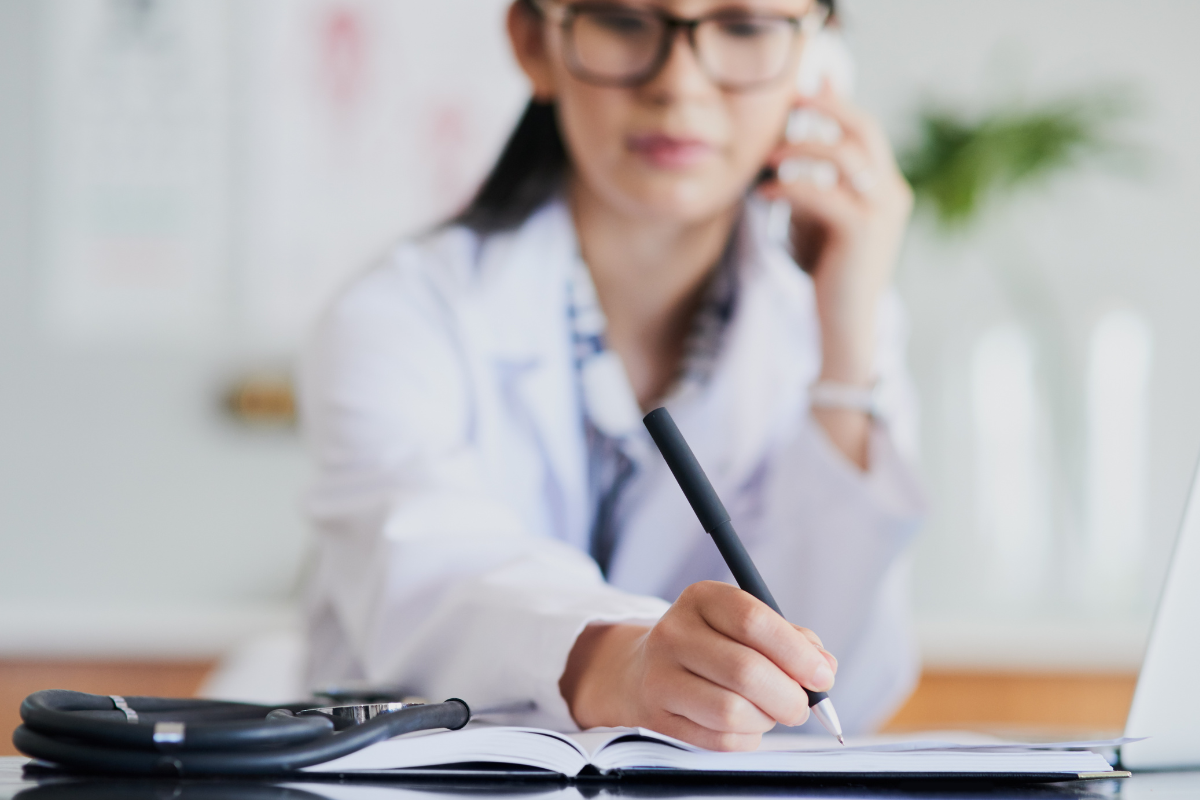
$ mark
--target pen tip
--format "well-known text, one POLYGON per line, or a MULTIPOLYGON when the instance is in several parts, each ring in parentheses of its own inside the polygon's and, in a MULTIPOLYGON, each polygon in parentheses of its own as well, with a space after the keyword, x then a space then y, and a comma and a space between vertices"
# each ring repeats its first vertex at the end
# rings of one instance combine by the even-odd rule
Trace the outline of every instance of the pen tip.
POLYGON ((842 735, 839 735, 836 737, 840 744, 844 746, 844 739, 842 735))

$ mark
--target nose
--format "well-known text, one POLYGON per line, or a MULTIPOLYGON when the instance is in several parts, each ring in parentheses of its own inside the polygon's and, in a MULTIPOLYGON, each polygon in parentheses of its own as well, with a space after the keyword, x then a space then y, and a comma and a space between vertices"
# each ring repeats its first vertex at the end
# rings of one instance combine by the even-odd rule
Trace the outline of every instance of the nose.
POLYGON ((705 73, 699 60, 689 31, 681 26, 671 31, 670 49, 667 57, 655 76, 641 88, 650 98, 658 102, 670 102, 686 96, 716 91, 716 87, 705 73))

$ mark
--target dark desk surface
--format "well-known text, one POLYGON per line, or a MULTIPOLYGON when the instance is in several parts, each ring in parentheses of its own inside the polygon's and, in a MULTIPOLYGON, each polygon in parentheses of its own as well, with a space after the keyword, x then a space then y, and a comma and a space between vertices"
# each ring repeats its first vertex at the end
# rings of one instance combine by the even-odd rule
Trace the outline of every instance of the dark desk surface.
POLYGON ((199 800, 324 800, 451 800, 458 797, 475 799, 496 793, 510 800, 706 800, 728 797, 796 798, 870 798, 948 800, 975 798, 993 800, 1095 800, 1118 798, 1122 800, 1174 800, 1178 798, 1200 798, 1200 772, 1142 773, 1127 779, 1037 786, 985 788, 941 787, 934 788, 782 786, 729 789, 701 786, 678 787, 622 785, 579 787, 554 783, 469 783, 431 787, 382 782, 338 783, 330 781, 152 780, 29 778, 22 773, 23 758, 0 757, 0 800, 22 797, 26 800, 68 800, 92 798, 199 800))

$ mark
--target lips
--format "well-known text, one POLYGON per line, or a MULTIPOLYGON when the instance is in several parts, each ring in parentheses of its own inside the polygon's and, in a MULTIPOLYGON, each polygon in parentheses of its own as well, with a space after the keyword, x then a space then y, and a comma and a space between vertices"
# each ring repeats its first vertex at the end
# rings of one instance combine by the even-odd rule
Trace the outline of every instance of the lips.
POLYGON ((643 134, 631 136, 627 139, 628 149, 654 166, 663 169, 685 169, 696 165, 713 153, 714 148, 704 140, 668 136, 664 134, 643 134))

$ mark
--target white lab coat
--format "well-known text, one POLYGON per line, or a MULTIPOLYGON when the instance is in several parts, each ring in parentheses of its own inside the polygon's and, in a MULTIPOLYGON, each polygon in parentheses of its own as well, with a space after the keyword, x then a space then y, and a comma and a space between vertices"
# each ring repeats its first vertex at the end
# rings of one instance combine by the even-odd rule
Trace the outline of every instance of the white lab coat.
MULTIPOLYGON (((662 462, 623 501, 622 525, 606 583, 587 551, 590 520, 585 432, 567 317, 567 277, 579 254, 572 221, 562 202, 551 202, 515 231, 485 238, 454 226, 403 244, 344 290, 324 319, 305 363, 301 409, 319 467, 306 507, 318 531, 316 564, 309 587, 310 680, 314 685, 353 679, 397 686, 429 698, 462 697, 476 707, 533 701, 522 722, 569 730, 575 727, 557 684, 573 642, 584 626, 597 622, 653 623, 685 586, 700 579, 732 579, 662 462)), ((908 464, 915 427, 914 397, 902 363, 903 324, 895 297, 881 304, 878 368, 884 416, 872 433, 869 471, 863 475, 834 449, 808 414, 807 388, 820 369, 819 333, 811 281, 765 233, 765 210, 752 200, 739 265, 739 301, 708 386, 693 402, 672 411, 729 510, 750 552, 787 617, 816 631, 841 663, 833 696, 847 732, 865 730, 885 720, 910 691, 917 673, 902 552, 917 524, 924 503, 908 464)))

